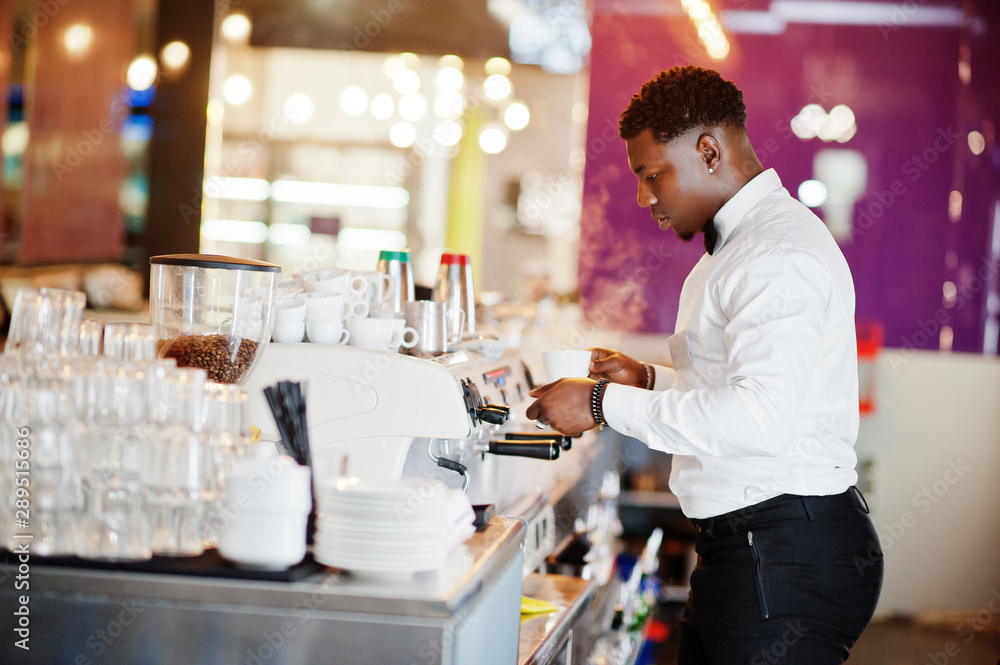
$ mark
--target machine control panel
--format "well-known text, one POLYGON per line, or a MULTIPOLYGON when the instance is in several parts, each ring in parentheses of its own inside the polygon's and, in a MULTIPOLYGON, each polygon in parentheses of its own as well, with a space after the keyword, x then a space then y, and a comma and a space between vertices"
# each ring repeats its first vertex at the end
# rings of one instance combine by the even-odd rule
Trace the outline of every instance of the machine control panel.
POLYGON ((460 351, 433 359, 437 363, 447 367, 456 377, 461 385, 466 407, 474 428, 483 425, 501 425, 508 421, 512 410, 523 403, 528 393, 527 380, 518 354, 507 350, 500 358, 489 358, 460 351))

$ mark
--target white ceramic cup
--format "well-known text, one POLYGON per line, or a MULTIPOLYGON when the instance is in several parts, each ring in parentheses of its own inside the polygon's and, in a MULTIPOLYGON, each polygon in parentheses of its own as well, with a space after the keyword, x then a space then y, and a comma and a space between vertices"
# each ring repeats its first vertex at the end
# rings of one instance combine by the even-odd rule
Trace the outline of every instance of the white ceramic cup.
POLYGON ((551 383, 562 378, 573 377, 580 377, 585 378, 589 376, 589 370, 592 354, 590 350, 546 350, 541 352, 547 382, 551 383))
POLYGON ((371 311, 382 309, 390 294, 391 282, 389 275, 378 271, 351 271, 352 285, 364 283, 363 289, 359 294, 368 304, 371 311))
POLYGON ((305 325, 309 341, 313 343, 330 344, 344 344, 348 342, 351 336, 349 331, 345 328, 343 319, 337 319, 326 321, 307 321, 305 325))
POLYGON ((304 288, 308 292, 343 293, 363 294, 367 287, 366 281, 355 278, 349 270, 337 268, 307 272, 302 278, 304 288))
POLYGON ((279 343, 298 343, 303 341, 306 329, 306 323, 303 321, 275 321, 272 334, 273 340, 279 343))
POLYGON ((307 308, 306 298, 302 297, 281 297, 276 300, 275 320, 278 322, 301 322, 305 320, 307 308))
POLYGON ((392 318, 388 319, 376 318, 356 318, 347 320, 347 326, 350 333, 350 345, 375 350, 398 352, 401 345, 407 348, 415 346, 418 340, 418 334, 416 330, 405 326, 405 320, 392 318))

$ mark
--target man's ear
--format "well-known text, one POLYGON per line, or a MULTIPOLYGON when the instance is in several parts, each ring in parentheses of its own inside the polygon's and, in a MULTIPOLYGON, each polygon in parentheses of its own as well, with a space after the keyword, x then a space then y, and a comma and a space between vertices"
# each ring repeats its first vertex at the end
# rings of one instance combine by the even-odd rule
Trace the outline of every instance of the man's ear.
POLYGON ((699 155, 704 162, 707 169, 717 170, 722 160, 722 148, 720 142, 711 133, 704 133, 699 136, 697 147, 699 155))

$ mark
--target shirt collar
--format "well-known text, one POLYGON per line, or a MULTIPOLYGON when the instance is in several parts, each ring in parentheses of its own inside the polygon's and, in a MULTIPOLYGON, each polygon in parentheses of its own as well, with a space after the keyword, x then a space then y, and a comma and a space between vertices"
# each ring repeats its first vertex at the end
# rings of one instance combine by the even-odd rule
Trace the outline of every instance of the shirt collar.
POLYGON ((707 253, 712 254, 724 245, 732 233, 751 210, 767 196, 781 188, 782 184, 779 177, 774 169, 767 169, 749 181, 732 197, 724 204, 716 214, 713 220, 717 236, 714 249, 707 253))

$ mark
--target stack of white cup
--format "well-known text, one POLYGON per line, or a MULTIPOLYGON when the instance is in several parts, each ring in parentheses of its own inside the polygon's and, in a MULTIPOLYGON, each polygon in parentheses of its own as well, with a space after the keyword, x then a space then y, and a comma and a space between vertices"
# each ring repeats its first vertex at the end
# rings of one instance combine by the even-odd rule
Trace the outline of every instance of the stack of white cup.
POLYGON ((279 283, 273 337, 274 341, 281 343, 309 342, 328 344, 344 344, 382 351, 398 352, 400 347, 411 348, 417 344, 417 331, 407 326, 403 314, 394 312, 387 308, 391 285, 387 275, 377 271, 353 271, 337 268, 306 272, 292 281, 279 283))
POLYGON ((365 294, 368 285, 356 278, 347 270, 336 268, 308 272, 300 278, 279 285, 273 337, 275 342, 288 343, 302 342, 307 338, 309 342, 329 344, 345 344, 350 337, 344 322, 351 318, 368 316, 369 307, 365 294))

